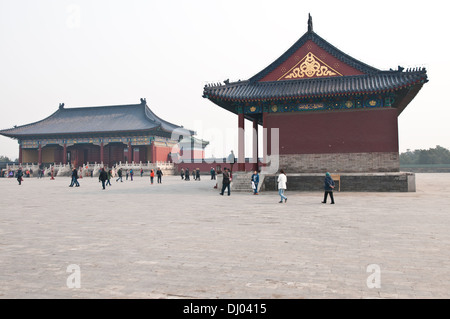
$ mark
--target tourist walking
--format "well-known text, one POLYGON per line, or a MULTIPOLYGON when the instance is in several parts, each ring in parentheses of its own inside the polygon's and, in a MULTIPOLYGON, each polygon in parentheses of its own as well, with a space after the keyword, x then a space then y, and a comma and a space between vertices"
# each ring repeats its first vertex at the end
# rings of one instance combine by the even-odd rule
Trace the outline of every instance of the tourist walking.
POLYGON ((110 169, 107 174, 107 180, 106 185, 112 186, 111 185, 110 179, 112 178, 112 173, 110 169))
POLYGON ((184 179, 184 175, 185 173, 183 167, 180 172, 181 176, 182 181, 184 179))
POLYGON ((284 193, 287 188, 287 177, 284 171, 285 170, 280 170, 280 173, 277 180, 278 184, 279 194, 281 198, 279 202, 279 203, 283 203, 283 198, 285 203, 287 202, 287 198, 284 194, 284 193))
POLYGON ((117 170, 118 178, 116 180, 117 183, 120 179, 121 182, 123 182, 122 177, 122 168, 119 168, 118 172, 117 170))
POLYGON ((216 180, 216 173, 214 168, 212 166, 210 172, 211 176, 211 180, 216 180))
POLYGON ((157 183, 162 183, 162 179, 163 173, 159 167, 156 172, 157 178, 157 183))
POLYGON ((131 181, 133 181, 133 177, 134 173, 133 169, 130 169, 130 177, 131 181))
POLYGON ((259 175, 257 171, 254 171, 254 173, 251 178, 253 193, 254 195, 258 195, 258 189, 259 179, 259 175))
POLYGON ((126 180, 128 180, 129 174, 129 172, 127 168, 126 170, 126 180))
POLYGON ((104 168, 101 168, 101 170, 99 176, 99 181, 103 182, 102 183, 102 187, 104 191, 105 188, 105 183, 108 178, 108 175, 104 168))
POLYGON ((189 181, 190 179, 189 170, 190 169, 186 168, 185 173, 185 181, 189 181))
POLYGON ((69 187, 73 187, 75 185, 77 187, 81 186, 80 185, 78 181, 78 173, 76 169, 74 167, 72 170, 72 176, 71 185, 70 183, 69 187))
POLYGON ((222 189, 220 195, 224 195, 225 189, 228 189, 228 196, 230 196, 230 184, 231 180, 230 177, 230 173, 228 169, 226 168, 224 168, 223 175, 222 185, 222 189))
POLYGON ((200 170, 198 167, 196 170, 196 180, 199 181, 200 181, 200 170))
POLYGON ((153 169, 151 169, 150 175, 150 179, 152 185, 153 184, 155 173, 153 169))
POLYGON ((326 204, 328 195, 330 196, 331 204, 335 204, 334 200, 333 191, 335 187, 335 183, 331 176, 329 172, 328 171, 325 175, 324 186, 325 193, 324 194, 324 198, 322 202, 322 203, 326 204))
POLYGON ((20 186, 21 184, 21 183, 23 180, 23 173, 22 168, 19 168, 17 174, 17 180, 19 184, 20 186))
POLYGON ((140 176, 143 177, 143 174, 144 172, 142 168, 140 170, 140 176))

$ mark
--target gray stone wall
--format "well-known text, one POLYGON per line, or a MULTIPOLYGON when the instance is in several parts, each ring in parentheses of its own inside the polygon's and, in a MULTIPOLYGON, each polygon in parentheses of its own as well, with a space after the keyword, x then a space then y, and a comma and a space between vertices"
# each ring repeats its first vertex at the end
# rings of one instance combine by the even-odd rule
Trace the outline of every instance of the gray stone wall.
MULTIPOLYGON (((416 192, 415 173, 398 172, 400 173, 374 173, 370 174, 366 173, 354 173, 340 174, 340 184, 336 180, 335 191, 338 191, 339 185, 342 192, 416 192)), ((287 190, 296 191, 324 191, 324 182, 325 174, 287 174, 287 190)), ((278 175, 267 175, 264 180, 262 190, 267 191, 277 191, 277 179, 278 175)))
POLYGON ((323 173, 327 172, 334 173, 347 172, 345 173, 362 172, 399 172, 399 156, 398 152, 390 152, 388 153, 357 153, 303 154, 299 154, 279 155, 279 165, 280 169, 284 169, 287 173, 323 173))

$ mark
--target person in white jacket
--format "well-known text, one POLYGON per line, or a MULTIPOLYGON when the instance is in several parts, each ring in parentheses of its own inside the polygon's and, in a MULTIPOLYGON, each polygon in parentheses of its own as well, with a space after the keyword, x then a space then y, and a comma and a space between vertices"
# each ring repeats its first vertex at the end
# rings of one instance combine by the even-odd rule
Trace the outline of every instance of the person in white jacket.
POLYGON ((280 174, 277 179, 278 185, 279 194, 281 198, 279 202, 279 203, 283 203, 283 198, 285 203, 287 202, 287 198, 284 194, 284 192, 287 188, 286 183, 287 185, 287 177, 284 171, 285 170, 280 170, 280 174))

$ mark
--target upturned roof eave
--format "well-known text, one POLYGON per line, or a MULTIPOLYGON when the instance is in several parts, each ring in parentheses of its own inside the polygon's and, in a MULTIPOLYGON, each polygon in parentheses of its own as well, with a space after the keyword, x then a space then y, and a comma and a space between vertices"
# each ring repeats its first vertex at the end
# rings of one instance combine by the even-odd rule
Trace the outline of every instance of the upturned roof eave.
POLYGON ((276 81, 252 83, 248 81, 229 83, 231 84, 216 86, 206 86, 204 89, 203 97, 210 99, 211 98, 240 103, 250 101, 255 101, 289 99, 310 98, 338 96, 346 95, 367 94, 374 94, 382 92, 392 92, 406 87, 428 82, 427 74, 425 69, 413 72, 385 71, 381 71, 377 74, 373 75, 360 75, 341 77, 328 77, 307 79, 303 79, 284 81, 276 81), (388 85, 375 89, 350 88, 345 90, 332 90, 321 92, 313 93, 295 94, 291 93, 285 94, 280 94, 276 96, 263 96, 256 98, 249 96, 246 97, 229 95, 223 95, 216 93, 220 90, 222 90, 226 87, 259 86, 259 87, 284 86, 287 84, 291 84, 295 81, 297 85, 302 84, 325 82, 332 80, 337 80, 350 81, 353 79, 369 79, 380 76, 379 82, 384 75, 400 77, 408 77, 415 76, 414 78, 401 82, 397 85, 388 85))

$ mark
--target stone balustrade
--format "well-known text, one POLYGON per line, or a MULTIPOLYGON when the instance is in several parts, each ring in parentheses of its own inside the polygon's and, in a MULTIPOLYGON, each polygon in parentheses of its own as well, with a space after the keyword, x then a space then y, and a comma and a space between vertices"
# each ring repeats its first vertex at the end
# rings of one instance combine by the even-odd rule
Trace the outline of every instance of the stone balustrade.
MULTIPOLYGON (((149 175, 151 169, 155 170, 159 167, 165 175, 173 175, 175 172, 175 165, 171 162, 167 162, 157 161, 156 163, 146 162, 138 162, 140 163, 132 162, 120 162, 113 167, 116 171, 120 168, 123 170, 128 170, 133 169, 135 175, 139 175, 142 168, 144 175, 149 175)), ((50 175, 53 167, 54 176, 71 176, 72 166, 69 164, 55 163, 53 164, 47 164, 43 166, 44 176, 50 175)), ((83 177, 98 176, 101 168, 110 169, 103 164, 104 163, 89 163, 78 167, 78 175, 83 177)), ((32 176, 36 177, 39 176, 39 165, 36 163, 23 163, 21 164, 7 164, 5 170, 6 172, 13 171, 17 171, 20 167, 24 171, 29 170, 32 172, 32 176)))

